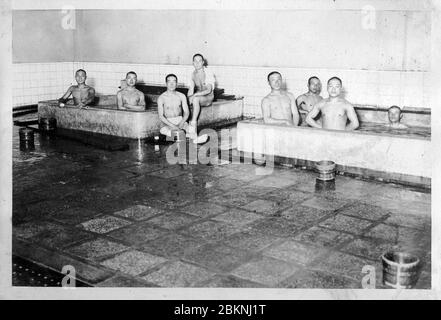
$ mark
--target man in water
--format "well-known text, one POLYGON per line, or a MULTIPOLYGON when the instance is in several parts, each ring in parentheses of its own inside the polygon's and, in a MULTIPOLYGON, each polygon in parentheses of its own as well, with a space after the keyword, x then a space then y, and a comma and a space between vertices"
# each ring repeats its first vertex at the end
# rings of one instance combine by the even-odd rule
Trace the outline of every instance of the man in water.
POLYGON ((198 53, 193 56, 193 64, 194 68, 189 77, 189 89, 187 95, 189 100, 189 104, 193 107, 191 119, 189 125, 189 133, 191 138, 196 139, 197 135, 197 121, 201 107, 209 106, 212 102, 214 98, 215 80, 214 75, 209 68, 205 67, 205 58, 200 54, 198 53))
POLYGON ((124 110, 139 111, 145 111, 146 104, 144 94, 134 87, 137 81, 137 73, 131 71, 126 74, 126 81, 127 87, 122 89, 117 92, 117 103, 118 109, 124 110))
POLYGON ((173 74, 169 74, 165 77, 166 81, 167 91, 163 93, 159 96, 157 101, 159 117, 164 126, 160 128, 160 133, 169 137, 172 137, 172 132, 181 130, 188 131, 188 123, 186 122, 189 116, 189 109, 187 103, 186 96, 180 92, 176 91, 177 83, 177 76, 173 74))
POLYGON ((327 89, 329 96, 328 98, 322 100, 316 104, 308 114, 305 121, 312 127, 319 128, 337 130, 356 130, 359 126, 359 122, 353 106, 350 103, 340 96, 342 91, 342 80, 336 77, 332 77, 327 84, 327 89), (321 123, 313 119, 319 115, 321 112, 321 123), (349 124, 346 123, 349 119, 349 124))
POLYGON ((274 124, 279 124, 297 126, 299 122, 299 115, 294 96, 292 93, 283 91, 281 90, 282 82, 282 77, 280 73, 276 71, 272 71, 267 78, 272 91, 267 96, 263 98, 261 106, 262 109, 263 119, 265 123, 274 124))
POLYGON ((397 106, 391 106, 388 110, 389 127, 393 129, 406 129, 409 127, 405 125, 400 123, 401 117, 402 119, 401 109, 397 106))
POLYGON ((308 92, 301 95, 296 99, 296 103, 298 108, 301 113, 306 113, 310 112, 315 105, 323 99, 320 95, 321 89, 322 89, 321 82, 319 78, 315 76, 308 78, 308 92))
POLYGON ((77 85, 70 86, 66 93, 58 100, 60 107, 64 107, 70 95, 72 94, 73 100, 74 105, 80 108, 80 109, 85 108, 94 101, 95 95, 95 89, 85 84, 86 78, 87 78, 86 71, 82 69, 78 69, 75 74, 75 78, 77 85))

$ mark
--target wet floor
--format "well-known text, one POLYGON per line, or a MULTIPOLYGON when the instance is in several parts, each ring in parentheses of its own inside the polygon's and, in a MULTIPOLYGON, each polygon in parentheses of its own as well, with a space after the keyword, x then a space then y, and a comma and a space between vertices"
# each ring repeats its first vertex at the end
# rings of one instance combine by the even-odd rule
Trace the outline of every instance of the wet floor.
MULTIPOLYGON (((73 266, 78 279, 91 286, 148 287, 263 287, 304 288, 362 288, 363 266, 370 265, 376 268, 376 288, 382 288, 380 254, 392 248, 415 253, 421 260, 421 271, 417 288, 430 288, 431 196, 427 190, 417 190, 395 185, 360 180, 342 176, 336 176, 335 191, 316 187, 316 173, 293 168, 276 168, 272 171, 256 165, 223 161, 213 164, 170 164, 166 158, 168 144, 157 145, 134 140, 126 151, 110 151, 59 137, 49 137, 36 133, 33 150, 20 149, 18 127, 14 127, 13 150, 13 253, 22 259, 60 271, 67 265, 73 266)), ((25 285, 22 280, 16 280, 15 285, 25 285)))

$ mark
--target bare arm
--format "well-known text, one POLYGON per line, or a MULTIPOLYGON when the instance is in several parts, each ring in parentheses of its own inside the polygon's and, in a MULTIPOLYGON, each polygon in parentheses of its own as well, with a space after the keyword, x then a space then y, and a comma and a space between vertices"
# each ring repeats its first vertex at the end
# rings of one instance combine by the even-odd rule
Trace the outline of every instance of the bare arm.
POLYGON ((78 106, 81 108, 87 108, 87 105, 91 104, 94 101, 95 97, 95 90, 91 87, 88 89, 87 96, 84 100, 85 101, 80 102, 78 106))
POLYGON ((179 125, 177 126, 181 127, 187 120, 190 114, 189 109, 185 95, 181 94, 183 95, 180 95, 182 106, 183 111, 184 113, 181 121, 179 125))
POLYGON ((125 110, 126 110, 126 109, 123 104, 122 95, 121 91, 120 90, 117 94, 117 105, 118 109, 125 110))
POLYGON ((346 130, 354 130, 358 128, 359 127, 359 123, 358 118, 356 114, 355 110, 352 105, 348 104, 346 109, 348 120, 349 118, 350 123, 346 126, 346 130))
POLYGON ((170 122, 164 115, 164 101, 162 97, 163 96, 160 96, 157 101, 158 108, 158 112, 159 118, 161 121, 162 122, 168 126, 174 129, 178 129, 178 127, 170 122))
POLYGON ((313 107, 313 108, 307 115, 305 120, 307 123, 309 125, 316 128, 322 128, 322 126, 316 121, 314 119, 320 112, 320 104, 318 104, 313 107))
POLYGON ((88 96, 85 102, 84 101, 84 105, 87 105, 93 102, 95 98, 95 92, 94 88, 89 88, 88 92, 88 96))
POLYGON ((195 85, 193 79, 190 79, 190 83, 188 92, 187 93, 187 97, 189 97, 193 96, 194 92, 194 89, 195 85))
POLYGON ((291 109, 293 117, 293 124, 294 126, 298 126, 300 118, 297 106, 296 105, 296 100, 293 94, 289 93, 288 94, 288 95, 291 101, 291 109))
POLYGON ((144 106, 145 107, 146 105, 144 93, 140 92, 140 97, 138 105, 140 106, 144 106))
POLYGON ((197 96, 203 96, 207 95, 211 93, 213 89, 211 84, 205 85, 206 89, 198 92, 194 94, 195 98, 197 96))
POLYGON ((264 123, 273 124, 290 124, 289 121, 276 119, 271 118, 270 103, 268 100, 269 99, 264 98, 262 101, 262 105, 261 106, 264 123))
POLYGON ((70 86, 64 95, 58 100, 60 104, 61 103, 65 103, 66 101, 72 93, 73 88, 72 87, 74 86, 70 86))

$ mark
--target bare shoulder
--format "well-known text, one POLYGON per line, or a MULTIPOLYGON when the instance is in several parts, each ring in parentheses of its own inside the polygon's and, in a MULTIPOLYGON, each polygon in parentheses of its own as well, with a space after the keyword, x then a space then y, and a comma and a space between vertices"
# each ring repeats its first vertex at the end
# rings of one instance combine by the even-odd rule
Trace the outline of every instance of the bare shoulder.
POLYGON ((299 101, 303 101, 306 97, 306 95, 304 94, 302 94, 298 96, 296 100, 299 101))
POLYGON ((286 93, 291 100, 296 100, 294 94, 293 94, 290 92, 286 92, 286 93))
POLYGON ((314 107, 318 108, 319 109, 323 107, 328 101, 328 99, 324 99, 320 100, 317 104, 316 103, 314 107))
POLYGON ((263 98, 262 100, 262 104, 269 104, 271 100, 271 97, 269 93, 268 95, 263 98))
POLYGON ((352 105, 349 101, 348 102, 345 98, 342 102, 342 103, 346 108, 350 109, 354 109, 353 103, 352 105))
POLYGON ((125 89, 121 89, 117 92, 117 96, 120 96, 124 93, 125 89))
POLYGON ((180 99, 186 99, 186 96, 182 93, 178 91, 175 91, 177 95, 180 99))

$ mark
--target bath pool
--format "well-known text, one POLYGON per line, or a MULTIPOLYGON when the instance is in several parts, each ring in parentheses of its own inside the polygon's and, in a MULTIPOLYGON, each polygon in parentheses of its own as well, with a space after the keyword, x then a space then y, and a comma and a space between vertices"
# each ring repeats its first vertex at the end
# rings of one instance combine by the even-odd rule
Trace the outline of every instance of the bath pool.
MULTIPOLYGON (((393 130, 387 127, 385 122, 363 122, 367 118, 359 115, 360 129, 353 131, 343 131, 319 129, 308 127, 294 127, 266 124, 262 120, 244 121, 239 122, 237 128, 237 148, 246 158, 256 154, 265 154, 268 158, 280 163, 289 164, 301 162, 305 163, 323 160, 330 160, 336 162, 338 171, 394 182, 409 184, 430 188, 431 180, 431 127, 427 125, 427 118, 430 122, 430 113, 425 112, 424 119, 413 118, 412 122, 420 126, 412 126, 404 130, 393 130)), ((367 117, 376 120, 381 118, 367 117)), ((387 112, 381 115, 387 117, 387 112)))
MULTIPOLYGON (((116 95, 112 95, 98 96, 94 104, 87 109, 81 109, 67 105, 61 109, 56 100, 42 101, 38 102, 38 118, 55 118, 57 121, 57 127, 65 129, 77 130, 97 133, 120 137, 138 139, 142 139, 150 137, 159 133, 161 125, 158 115, 156 102, 158 94, 145 94, 147 107, 145 111, 139 111, 121 110, 117 109, 116 99, 116 95)), ((207 126, 212 127, 234 123, 242 119, 243 111, 243 98, 234 98, 222 99, 221 95, 212 105, 202 108, 199 118, 199 127, 207 126)))

